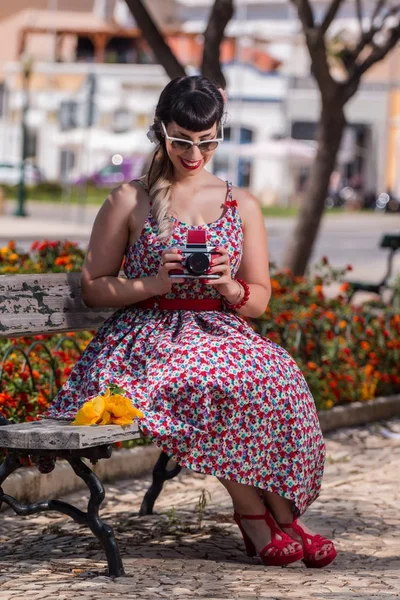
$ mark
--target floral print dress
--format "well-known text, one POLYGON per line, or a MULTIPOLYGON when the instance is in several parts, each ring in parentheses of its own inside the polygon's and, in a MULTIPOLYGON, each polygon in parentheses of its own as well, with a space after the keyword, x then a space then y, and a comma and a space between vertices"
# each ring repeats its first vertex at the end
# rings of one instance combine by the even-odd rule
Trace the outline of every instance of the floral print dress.
MULTIPOLYGON (((293 359, 283 348, 256 333, 239 314, 226 310, 205 311, 145 309, 133 305, 116 311, 98 330, 48 411, 48 417, 72 418, 87 399, 105 391, 109 384, 114 383, 125 389, 136 407, 145 412, 140 424, 142 432, 178 463, 195 471, 246 484, 276 493, 290 500, 296 514, 302 514, 319 493, 323 471, 325 449, 313 399, 302 374, 293 359)), ((222 217, 199 228, 175 220, 171 241, 157 240, 157 225, 149 214, 137 243, 127 247, 123 270, 128 278, 146 277, 157 273, 163 250, 168 246, 185 244, 188 229, 205 229, 209 245, 224 246, 229 252, 233 277, 239 268, 242 253, 243 229, 240 215, 229 184, 222 217)), ((167 298, 220 298, 217 289, 198 280, 189 280, 183 284, 174 283, 167 298)))

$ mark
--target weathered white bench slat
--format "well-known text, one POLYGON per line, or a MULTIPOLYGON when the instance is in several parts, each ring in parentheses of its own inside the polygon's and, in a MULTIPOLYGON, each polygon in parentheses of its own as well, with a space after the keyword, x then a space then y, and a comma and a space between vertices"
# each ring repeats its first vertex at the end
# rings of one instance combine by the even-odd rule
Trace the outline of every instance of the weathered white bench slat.
POLYGON ((35 422, 6 425, 0 427, 0 447, 33 450, 76 450, 128 440, 139 439, 141 435, 137 422, 127 426, 122 427, 118 425, 86 426, 75 426, 69 421, 47 419, 35 422))
POLYGON ((81 273, 55 273, 36 275, 0 275, 0 338, 4 338, 27 334, 33 335, 41 333, 59 333, 71 331, 97 329, 116 309, 95 309, 87 307, 81 298, 81 273))

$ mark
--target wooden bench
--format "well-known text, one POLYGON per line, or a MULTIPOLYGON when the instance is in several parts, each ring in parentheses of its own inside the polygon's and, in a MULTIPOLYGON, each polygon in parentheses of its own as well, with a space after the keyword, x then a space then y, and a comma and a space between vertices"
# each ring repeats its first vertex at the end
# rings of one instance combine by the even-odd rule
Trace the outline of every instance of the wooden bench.
MULTIPOLYGON (((21 516, 47 511, 56 511, 68 515, 78 523, 87 525, 100 542, 106 554, 109 575, 117 577, 125 573, 113 529, 99 518, 99 509, 105 497, 104 487, 97 476, 82 459, 87 458, 92 463, 111 456, 114 442, 136 439, 142 435, 136 423, 125 428, 115 425, 107 426, 75 427, 68 421, 47 419, 30 423, 12 424, 0 414, 0 448, 8 449, 6 459, 0 466, 0 504, 5 503, 21 516), (86 484, 90 494, 87 511, 83 512, 70 504, 54 499, 26 505, 20 504, 16 499, 5 494, 1 486, 10 474, 22 466, 22 457, 29 455, 41 473, 47 473, 54 469, 56 458, 63 458, 69 463, 74 471, 86 484)), ((84 330, 96 330, 114 311, 88 308, 81 299, 80 273, 64 274, 24 275, 0 276, 0 338, 18 337, 24 335, 51 334, 84 330)), ((161 491, 165 481, 174 477, 180 472, 179 464, 168 470, 169 457, 162 451, 153 471, 153 482, 144 496, 139 515, 152 514, 154 503, 161 491)))
MULTIPOLYGON (((347 280, 351 287, 350 300, 354 295, 354 294, 360 291, 375 293, 381 296, 382 292, 388 287, 387 285, 388 281, 392 274, 393 266, 393 261, 395 254, 400 248, 400 231, 396 233, 387 233, 382 236, 379 247, 384 248, 389 250, 387 261, 386 273, 384 275, 382 280, 376 284, 368 281, 355 281, 347 280)), ((394 297, 394 293, 393 296, 389 303, 393 301, 394 297)))

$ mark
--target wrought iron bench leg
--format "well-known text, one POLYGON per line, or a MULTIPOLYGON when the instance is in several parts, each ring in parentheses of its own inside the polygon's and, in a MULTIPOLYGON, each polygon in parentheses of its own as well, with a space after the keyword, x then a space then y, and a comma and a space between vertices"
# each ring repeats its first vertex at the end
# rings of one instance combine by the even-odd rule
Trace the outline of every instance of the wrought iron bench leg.
MULTIPOLYGON (((112 528, 99 518, 99 509, 105 497, 105 491, 101 482, 94 472, 79 458, 71 457, 67 459, 74 471, 86 484, 90 492, 90 498, 88 504, 88 508, 86 513, 82 513, 84 518, 83 522, 89 527, 93 534, 97 537, 105 552, 108 564, 109 575, 115 577, 124 575, 124 569, 117 542, 112 528)), ((70 507, 76 511, 78 510, 74 507, 70 507)), ((76 520, 73 514, 71 514, 72 518, 76 520)))
POLYGON ((139 516, 152 515, 154 504, 161 492, 165 481, 172 479, 179 474, 181 470, 181 466, 177 464, 173 469, 167 470, 167 464, 170 459, 170 457, 162 451, 153 469, 153 480, 143 499, 139 512, 139 516))
POLYGON ((16 514, 24 516, 49 511, 56 511, 71 517, 76 523, 87 525, 99 541, 105 552, 108 564, 108 572, 110 576, 115 577, 124 575, 124 570, 117 542, 112 528, 99 518, 99 508, 105 497, 104 487, 96 475, 79 457, 64 455, 74 471, 86 484, 90 492, 87 513, 65 502, 57 500, 52 500, 24 505, 20 503, 13 497, 4 494, 1 485, 11 473, 22 465, 17 452, 10 451, 0 468, 0 507, 3 501, 14 510, 16 514))
POLYGON ((7 479, 7 477, 20 467, 21 467, 21 463, 18 454, 15 452, 9 451, 4 461, 0 466, 0 510, 3 502, 4 493, 2 487, 3 482, 7 479))

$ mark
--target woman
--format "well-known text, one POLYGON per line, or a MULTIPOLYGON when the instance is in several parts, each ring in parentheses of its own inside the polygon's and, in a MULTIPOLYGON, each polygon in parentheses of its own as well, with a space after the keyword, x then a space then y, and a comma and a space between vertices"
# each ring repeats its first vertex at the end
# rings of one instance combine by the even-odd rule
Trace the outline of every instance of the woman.
POLYGON ((123 185, 108 196, 95 221, 83 271, 83 296, 91 307, 121 307, 98 331, 50 409, 50 417, 73 417, 83 402, 114 383, 125 389, 135 405, 145 413, 140 429, 180 465, 218 477, 232 497, 235 520, 240 527, 249 556, 259 555, 264 565, 285 565, 302 558, 308 567, 327 566, 337 555, 332 542, 313 533, 297 519, 319 493, 324 461, 324 447, 313 400, 303 377, 292 358, 282 348, 256 334, 243 318, 261 316, 270 298, 267 244, 263 217, 257 200, 248 192, 221 181, 205 169, 223 136, 224 99, 221 91, 203 76, 176 78, 161 93, 150 134, 159 143, 148 173, 142 180, 123 185), (183 278, 182 265, 187 269, 185 244, 205 244, 213 248, 212 262, 204 277, 183 278), (123 256, 126 278, 118 277, 123 256))

